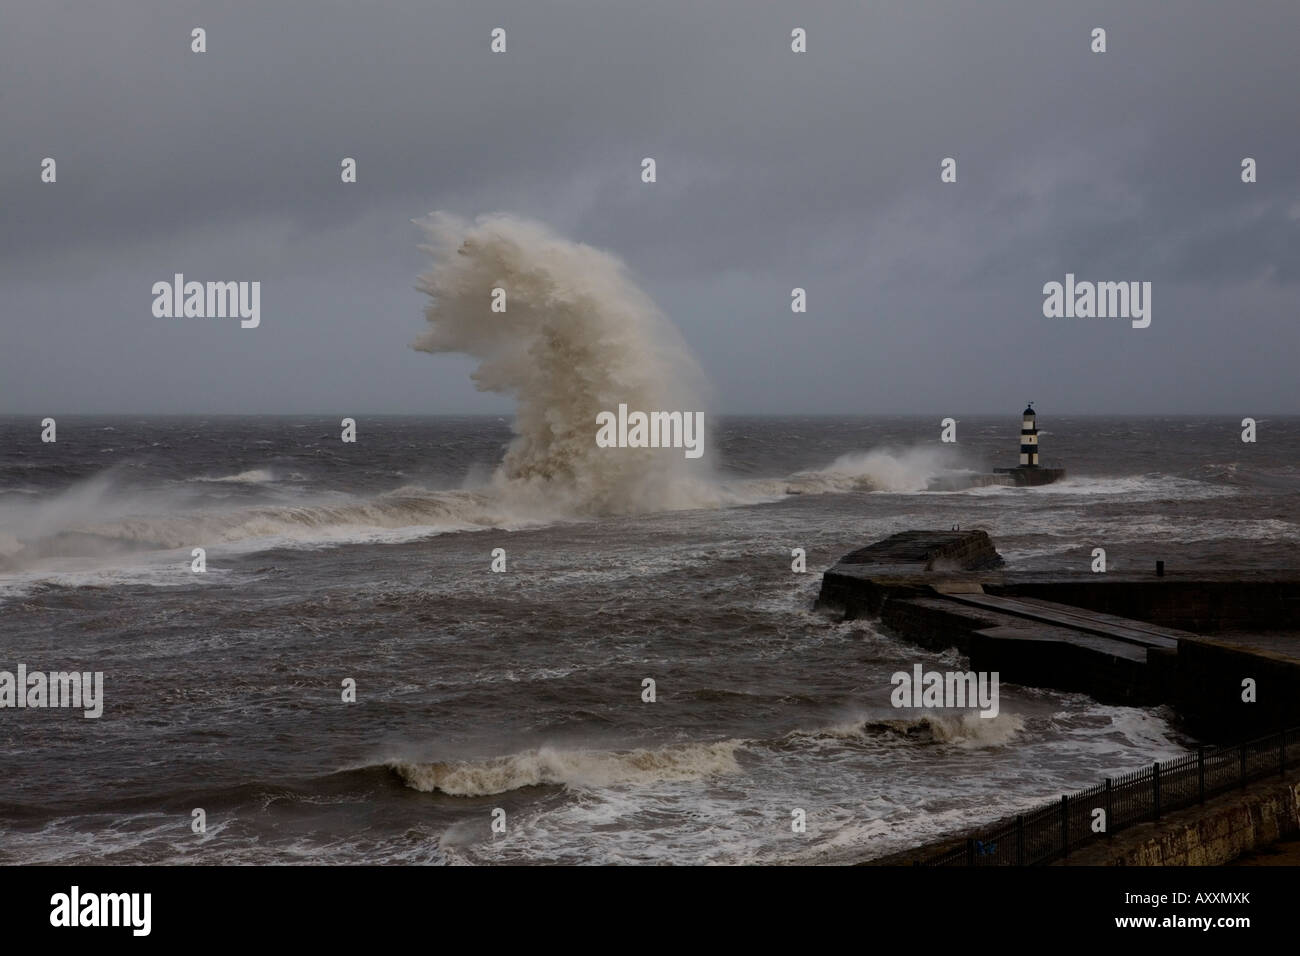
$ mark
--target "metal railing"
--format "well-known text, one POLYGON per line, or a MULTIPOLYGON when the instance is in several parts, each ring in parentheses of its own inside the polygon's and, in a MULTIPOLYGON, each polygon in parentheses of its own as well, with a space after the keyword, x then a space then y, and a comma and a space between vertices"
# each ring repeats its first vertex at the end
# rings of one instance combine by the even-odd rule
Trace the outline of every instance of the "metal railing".
POLYGON ((1122 775, 1016 816, 1014 820, 977 831, 962 844, 936 856, 913 862, 920 866, 961 866, 1037 865, 1057 860, 1136 824, 1159 819, 1162 814, 1178 810, 1269 776, 1284 776, 1289 767, 1300 766, 1300 726, 1228 747, 1201 747, 1195 752, 1122 775))

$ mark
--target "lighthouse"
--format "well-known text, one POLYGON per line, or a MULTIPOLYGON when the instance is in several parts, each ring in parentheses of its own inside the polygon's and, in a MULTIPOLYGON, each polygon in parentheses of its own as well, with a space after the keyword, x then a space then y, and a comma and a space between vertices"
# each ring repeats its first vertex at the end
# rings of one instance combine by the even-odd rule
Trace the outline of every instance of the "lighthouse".
POLYGON ((1039 431, 1036 422, 1036 413, 1033 407, 1033 403, 1029 403, 1022 414, 1019 450, 1019 463, 1017 467, 1009 468, 994 468, 995 475, 988 483, 1021 486, 1035 486, 1053 483, 1065 477, 1065 470, 1061 468, 1049 468, 1040 466, 1038 435, 1039 431))
POLYGON ((1038 442, 1038 430, 1036 426, 1036 415, 1031 401, 1027 406, 1023 414, 1020 443, 1020 457, 1019 464, 1023 467, 1038 467, 1039 463, 1038 442))

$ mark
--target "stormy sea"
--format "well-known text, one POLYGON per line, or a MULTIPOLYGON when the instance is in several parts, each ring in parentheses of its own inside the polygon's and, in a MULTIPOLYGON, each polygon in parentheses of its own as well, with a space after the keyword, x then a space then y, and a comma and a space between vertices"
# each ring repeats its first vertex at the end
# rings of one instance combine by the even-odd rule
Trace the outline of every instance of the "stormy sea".
POLYGON ((851 549, 906 528, 985 528, 1012 568, 1086 568, 1093 547, 1106 546, 1111 568, 1148 567, 1157 556, 1178 567, 1288 567, 1297 551, 1300 421, 1272 420, 1268 444, 1243 445, 1233 419, 1043 419, 1043 453, 1068 467, 1067 481, 1041 488, 970 487, 967 478, 1013 458, 1019 421, 1015 418, 961 420, 957 446, 940 445, 938 422, 913 418, 719 418, 712 431, 712 501, 602 514, 532 512, 509 501, 492 479, 516 434, 499 418, 360 418, 357 443, 341 443, 338 418, 61 418, 57 442, 43 444, 31 420, 0 422, 0 669, 103 671, 103 716, 90 720, 76 710, 13 710, 1 725, 7 770, 0 793, 0 861, 49 862, 841 862, 864 859, 1007 814, 1188 747, 1168 712, 1101 705, 1081 696, 1003 684, 997 718, 895 710, 888 701, 893 671, 960 665, 961 657, 916 649, 866 621, 840 622, 812 610, 821 570, 851 549), (791 832, 791 808, 807 810, 807 833, 791 832), (793 572, 792 549, 805 549, 808 573, 793 572), (206 572, 194 572, 192 548, 206 549, 206 572), (192 832, 193 809, 205 811, 206 832, 192 832), (643 701, 643 679, 655 680, 655 702, 643 701), (341 700, 347 678, 355 681, 356 703, 341 700), (492 832, 495 809, 504 810, 505 833, 492 832), (506 570, 491 570, 498 547, 506 570))
POLYGON ((1084 696, 1002 684, 998 716, 893 708, 890 675, 915 667, 959 669, 961 657, 917 649, 868 621, 844 622, 813 610, 821 572, 846 552, 907 528, 986 529, 1012 569, 1084 569, 1103 546, 1111 569, 1293 566, 1300 536, 1300 419, 1259 419, 1266 441, 1243 443, 1239 418, 1076 418, 1039 406, 1042 464, 1067 468, 1066 481, 1034 489, 984 485, 979 477, 1017 460, 1023 394, 1009 395, 1006 416, 955 416, 956 443, 942 443, 939 417, 708 417, 697 458, 678 448, 599 447, 594 415, 619 407, 706 413, 716 400, 676 332, 614 258, 517 220, 431 218, 425 331, 411 331, 417 350, 472 356, 478 388, 510 397, 515 411, 504 416, 51 415, 0 418, 0 671, 103 673, 99 716, 71 708, 15 707, 0 724, 0 863, 840 863, 868 859, 1014 812, 1194 746, 1166 710, 1102 705, 1084 696), (488 311, 494 288, 509 289, 508 308, 488 311), (806 833, 791 827, 793 809, 806 811, 806 833))

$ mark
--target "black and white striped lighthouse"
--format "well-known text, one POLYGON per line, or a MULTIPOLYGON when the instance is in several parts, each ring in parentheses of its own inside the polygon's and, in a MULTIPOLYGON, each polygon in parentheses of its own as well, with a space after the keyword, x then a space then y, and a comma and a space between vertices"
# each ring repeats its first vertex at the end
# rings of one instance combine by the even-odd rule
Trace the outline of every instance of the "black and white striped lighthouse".
POLYGON ((1036 416, 1031 401, 1026 408, 1023 415, 1020 443, 1020 458, 1019 463, 1021 467, 1038 467, 1039 463, 1038 430, 1036 426, 1036 416))
POLYGON ((1019 465, 1012 468, 994 468, 995 477, 991 483, 1019 486, 1033 486, 1049 484, 1065 478, 1065 469, 1060 467, 1040 467, 1038 436, 1035 411, 1031 402, 1024 411, 1022 418, 1019 465))

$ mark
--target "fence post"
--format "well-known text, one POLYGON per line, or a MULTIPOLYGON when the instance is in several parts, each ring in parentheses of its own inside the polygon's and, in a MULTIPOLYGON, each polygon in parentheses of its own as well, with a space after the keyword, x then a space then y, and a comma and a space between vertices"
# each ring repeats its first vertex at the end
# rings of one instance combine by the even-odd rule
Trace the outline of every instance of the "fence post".
POLYGON ((1243 789, 1246 787, 1246 777, 1247 757, 1246 742, 1240 743, 1240 784, 1243 789))
POLYGON ((1205 799, 1205 750, 1204 746, 1198 746, 1197 758, 1198 772, 1198 788, 1199 802, 1204 805, 1205 799))
POLYGON ((1111 778, 1105 778, 1105 788, 1106 838, 1110 839, 1112 835, 1113 825, 1113 807, 1112 784, 1111 778))
POLYGON ((1160 763, 1156 761, 1153 765, 1153 819, 1159 820, 1160 816, 1160 763))
POLYGON ((1068 795, 1062 795, 1061 800, 1061 838, 1063 855, 1068 859, 1069 853, 1069 831, 1068 808, 1068 795))
POLYGON ((1017 866, 1024 866, 1024 821, 1023 814, 1018 814, 1016 820, 1016 860, 1017 866))

